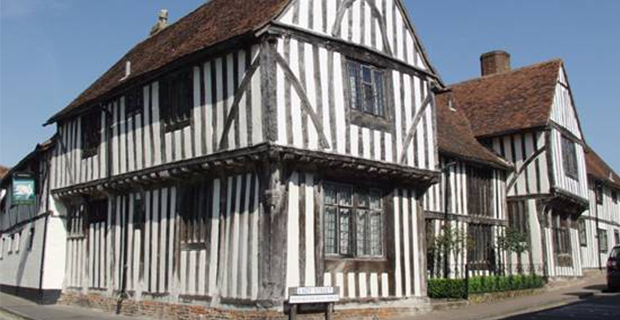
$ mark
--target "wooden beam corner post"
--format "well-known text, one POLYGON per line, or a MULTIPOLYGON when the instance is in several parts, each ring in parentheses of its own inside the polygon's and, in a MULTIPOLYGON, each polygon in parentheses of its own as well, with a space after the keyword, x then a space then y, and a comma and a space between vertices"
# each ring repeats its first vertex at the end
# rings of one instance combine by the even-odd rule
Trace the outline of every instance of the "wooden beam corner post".
POLYGON ((266 306, 275 306, 285 301, 286 285, 287 229, 287 180, 284 163, 276 154, 272 154, 261 162, 257 167, 260 184, 261 211, 259 221, 259 274, 260 284, 258 298, 266 306))
POLYGON ((278 131, 277 114, 277 82, 276 71, 277 65, 275 58, 277 39, 275 35, 265 35, 261 41, 260 48, 259 59, 261 83, 261 93, 263 138, 265 142, 273 142, 277 140, 278 131))

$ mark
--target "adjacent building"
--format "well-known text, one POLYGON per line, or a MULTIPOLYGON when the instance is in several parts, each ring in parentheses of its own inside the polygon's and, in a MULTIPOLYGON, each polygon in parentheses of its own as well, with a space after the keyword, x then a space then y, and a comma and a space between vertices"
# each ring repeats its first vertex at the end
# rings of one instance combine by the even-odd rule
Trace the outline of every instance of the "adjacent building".
POLYGON ((66 242, 65 231, 61 208, 57 208, 50 196, 50 161, 54 147, 53 139, 40 145, 4 175, 0 181, 0 270, 0 290, 41 303, 53 303, 60 297, 63 281, 58 275, 64 273, 64 255, 66 242))
POLYGON ((503 158, 514 164, 516 170, 507 176, 506 192, 508 201, 507 212, 510 226, 530 233, 531 249, 521 257, 526 268, 549 277, 582 275, 581 260, 577 223, 579 217, 588 207, 589 192, 585 158, 585 144, 564 64, 559 59, 518 69, 511 70, 509 53, 501 51, 495 51, 482 55, 481 60, 482 77, 451 85, 453 92, 471 124, 472 130, 478 140, 503 158))

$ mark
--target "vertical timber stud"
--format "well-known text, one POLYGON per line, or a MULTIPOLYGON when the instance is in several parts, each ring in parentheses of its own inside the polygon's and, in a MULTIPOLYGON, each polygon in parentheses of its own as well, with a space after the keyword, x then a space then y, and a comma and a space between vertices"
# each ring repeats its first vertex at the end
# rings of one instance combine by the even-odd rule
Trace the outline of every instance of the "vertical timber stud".
POLYGON ((419 243, 418 248, 414 249, 419 251, 419 256, 418 261, 419 265, 419 269, 420 274, 414 276, 419 277, 420 285, 420 296, 427 296, 427 278, 426 274, 427 270, 427 259, 426 250, 427 246, 426 241, 425 216, 424 211, 423 198, 424 192, 420 192, 416 191, 417 210, 416 214, 418 229, 417 235, 419 243))
POLYGON ((277 38, 271 35, 267 35, 262 40, 260 54, 260 64, 261 84, 263 124, 263 138, 265 142, 271 142, 276 141, 278 131, 277 114, 277 100, 276 102, 277 91, 276 70, 277 66, 275 58, 277 38))
POLYGON ((547 242, 546 234, 545 230, 548 222, 548 214, 549 210, 547 202, 544 200, 537 200, 536 205, 539 222, 540 228, 541 243, 542 251, 542 261, 543 277, 547 282, 549 278, 548 261, 547 242))
POLYGON ((259 275, 260 279, 259 298, 264 307, 278 306, 285 298, 285 287, 287 247, 287 200, 285 171, 282 160, 275 153, 268 156, 263 162, 259 172, 261 181, 260 188, 262 203, 262 211, 260 221, 260 234, 259 275))

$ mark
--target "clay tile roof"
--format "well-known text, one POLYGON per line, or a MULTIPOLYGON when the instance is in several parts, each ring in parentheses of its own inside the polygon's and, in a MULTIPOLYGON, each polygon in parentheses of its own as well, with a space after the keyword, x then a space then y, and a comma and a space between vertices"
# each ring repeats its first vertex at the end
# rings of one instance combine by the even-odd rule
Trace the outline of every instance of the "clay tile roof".
POLYGON ((460 105, 458 100, 454 97, 452 93, 448 92, 437 95, 437 118, 438 144, 439 152, 445 155, 458 157, 464 160, 476 162, 507 169, 512 166, 480 144, 474 136, 469 122, 464 113, 459 109, 460 105), (452 104, 449 103, 452 97, 452 104))
POLYGON ((620 189, 620 176, 604 161, 602 159, 595 151, 588 146, 586 156, 586 161, 587 171, 588 175, 595 179, 604 181, 620 189))
POLYGON ((451 86, 454 94, 458 99, 460 105, 470 122, 475 137, 490 136, 525 129, 539 127, 547 125, 549 119, 560 69, 562 65, 562 60, 554 60, 503 73, 491 75, 455 84, 451 86))
POLYGON ((0 165, 0 179, 2 179, 10 169, 6 167, 0 165))
MULTIPOLYGON (((291 0, 211 0, 178 21, 136 45, 105 73, 66 107, 47 121, 52 123, 110 91, 137 77, 159 69, 172 62, 201 50, 242 35, 249 34, 261 28, 278 15, 291 0), (126 61, 131 61, 131 74, 125 81, 120 81, 125 74, 126 61)), ((149 31, 144 27, 145 32, 149 31)))

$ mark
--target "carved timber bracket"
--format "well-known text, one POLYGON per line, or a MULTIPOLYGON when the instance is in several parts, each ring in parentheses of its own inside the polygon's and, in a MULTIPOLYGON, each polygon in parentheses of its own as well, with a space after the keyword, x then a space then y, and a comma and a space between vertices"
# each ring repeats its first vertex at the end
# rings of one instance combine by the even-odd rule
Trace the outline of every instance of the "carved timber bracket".
POLYGON ((416 114, 410 127, 408 130, 408 134, 403 142, 403 149, 401 152, 399 159, 399 164, 405 164, 407 152, 412 141, 417 131, 418 125, 421 119, 429 105, 434 105, 434 94, 429 94, 424 101, 420 109, 416 114))
POLYGON ((384 46, 383 51, 387 54, 391 56, 392 52, 387 35, 386 22, 383 16, 375 5, 374 1, 368 0, 346 0, 341 3, 338 9, 336 17, 334 24, 332 28, 332 36, 337 37, 341 37, 341 26, 344 15, 346 11, 350 9, 354 2, 359 1, 363 1, 369 6, 371 10, 371 14, 372 18, 376 19, 379 25, 382 36, 382 41, 384 46))

